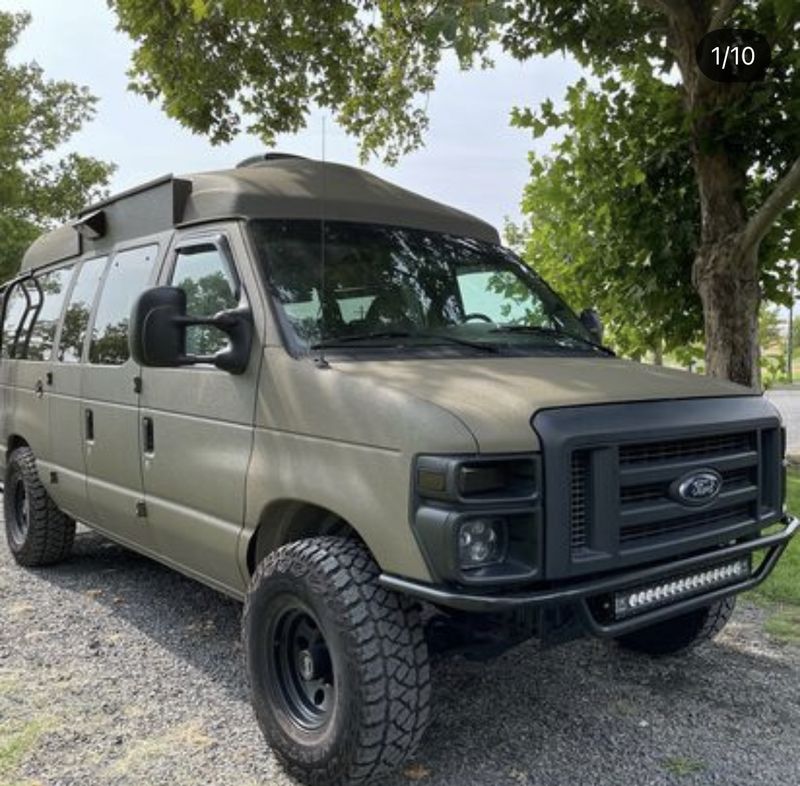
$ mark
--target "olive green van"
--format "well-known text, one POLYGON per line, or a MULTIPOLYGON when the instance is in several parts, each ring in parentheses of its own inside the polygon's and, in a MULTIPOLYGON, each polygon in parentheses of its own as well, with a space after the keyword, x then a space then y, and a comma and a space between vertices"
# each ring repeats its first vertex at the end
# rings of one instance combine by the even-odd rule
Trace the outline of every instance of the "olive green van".
POLYGON ((228 171, 162 178, 85 209, 74 221, 37 239, 3 292, 0 415, 7 542, 17 563, 32 568, 67 558, 78 522, 244 602, 244 647, 255 712, 268 742, 290 773, 311 784, 365 784, 404 762, 424 734, 431 707, 429 654, 448 651, 486 658, 534 636, 549 645, 589 633, 653 656, 679 653, 719 631, 731 615, 735 595, 767 577, 798 525, 784 510, 784 438, 778 413, 762 396, 734 384, 619 359, 604 344, 595 312, 576 314, 481 221, 352 168, 268 153, 228 171))

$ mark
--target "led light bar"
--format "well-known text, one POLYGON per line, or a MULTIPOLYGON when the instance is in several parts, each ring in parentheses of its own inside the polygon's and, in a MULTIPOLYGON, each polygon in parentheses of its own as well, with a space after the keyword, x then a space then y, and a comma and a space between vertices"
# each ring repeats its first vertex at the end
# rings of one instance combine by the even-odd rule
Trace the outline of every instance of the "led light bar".
POLYGON ((667 578, 659 582, 640 586, 615 593, 614 597, 615 617, 619 619, 641 613, 716 589, 720 587, 741 582, 750 576, 751 568, 750 557, 747 556, 679 576, 667 578))

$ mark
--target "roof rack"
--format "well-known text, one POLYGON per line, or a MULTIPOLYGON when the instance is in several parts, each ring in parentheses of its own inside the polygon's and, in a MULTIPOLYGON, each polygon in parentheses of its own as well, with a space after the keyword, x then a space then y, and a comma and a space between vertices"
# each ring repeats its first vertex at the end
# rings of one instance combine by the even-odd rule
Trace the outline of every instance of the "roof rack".
POLYGON ((246 158, 236 164, 236 168, 244 168, 262 165, 271 161, 290 159, 306 159, 306 157, 293 154, 277 152, 265 152, 263 153, 254 155, 246 158))

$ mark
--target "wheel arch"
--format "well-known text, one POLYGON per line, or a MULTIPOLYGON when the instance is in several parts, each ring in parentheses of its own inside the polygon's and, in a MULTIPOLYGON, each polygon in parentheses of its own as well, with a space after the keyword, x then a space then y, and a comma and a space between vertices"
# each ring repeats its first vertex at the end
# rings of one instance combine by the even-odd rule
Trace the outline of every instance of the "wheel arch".
POLYGON ((353 526, 340 515, 326 507, 295 499, 283 499, 271 502, 262 511, 257 525, 249 537, 246 549, 246 559, 248 572, 251 577, 260 563, 269 553, 286 544, 305 538, 326 535, 335 535, 358 540, 369 549, 368 545, 353 526))
POLYGON ((5 457, 7 465, 8 459, 15 450, 22 447, 30 447, 29 443, 25 438, 18 434, 10 434, 6 444, 6 452, 5 457))

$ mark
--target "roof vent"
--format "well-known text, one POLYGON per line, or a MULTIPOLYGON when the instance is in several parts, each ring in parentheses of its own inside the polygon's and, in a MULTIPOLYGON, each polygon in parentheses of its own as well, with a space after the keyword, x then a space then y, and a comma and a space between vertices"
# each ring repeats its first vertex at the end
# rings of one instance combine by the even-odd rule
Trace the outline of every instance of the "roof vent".
POLYGON ((267 152, 249 157, 239 162, 235 168, 244 168, 262 165, 269 162, 287 159, 303 159, 306 157, 292 154, 276 152, 267 152))

